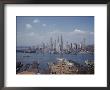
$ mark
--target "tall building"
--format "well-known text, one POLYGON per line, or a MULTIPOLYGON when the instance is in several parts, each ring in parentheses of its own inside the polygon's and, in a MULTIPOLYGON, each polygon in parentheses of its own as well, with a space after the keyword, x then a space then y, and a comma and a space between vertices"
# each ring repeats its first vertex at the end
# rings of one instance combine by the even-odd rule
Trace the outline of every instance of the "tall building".
POLYGON ((66 44, 66 50, 68 50, 69 52, 70 47, 67 41, 66 44))
POLYGON ((74 49, 78 49, 78 47, 76 43, 74 43, 74 49))
POLYGON ((82 49, 82 45, 83 44, 79 43, 79 48, 82 49))
POLYGON ((56 47, 56 51, 59 52, 60 52, 60 44, 59 35, 57 40, 56 47))
POLYGON ((50 41, 50 50, 53 50, 53 41, 51 36, 50 41))
POLYGON ((56 50, 56 39, 54 42, 54 50, 56 50))
POLYGON ((71 43, 70 47, 72 50, 73 46, 72 43, 71 43))
POLYGON ((63 39, 61 34, 61 46, 60 44, 61 47, 60 48, 62 53, 63 49, 63 39))
POLYGON ((84 49, 86 45, 85 42, 86 44, 86 40, 87 39, 83 38, 82 45, 82 49, 84 49))

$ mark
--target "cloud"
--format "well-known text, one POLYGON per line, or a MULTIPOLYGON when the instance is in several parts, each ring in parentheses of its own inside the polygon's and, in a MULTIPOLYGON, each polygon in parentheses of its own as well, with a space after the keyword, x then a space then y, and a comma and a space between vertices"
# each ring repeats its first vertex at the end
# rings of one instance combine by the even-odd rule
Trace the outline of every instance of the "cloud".
POLYGON ((80 29, 75 29, 73 33, 82 34, 88 33, 86 31, 78 30, 80 29))
POLYGON ((48 26, 46 24, 42 24, 43 27, 48 26))
POLYGON ((30 24, 26 24, 26 28, 28 29, 32 28, 32 25, 30 24))
POLYGON ((63 31, 56 29, 58 30, 56 30, 49 32, 49 35, 53 36, 54 35, 61 35, 61 34, 65 36, 70 36, 68 37, 72 36, 73 37, 78 35, 83 36, 81 35, 85 36, 83 35, 89 35, 90 33, 90 32, 77 29, 76 29, 72 31, 67 31, 69 32, 65 31, 63 31))
POLYGON ((87 31, 75 29, 72 31, 64 31, 57 29, 55 30, 43 33, 39 32, 33 32, 21 33, 17 33, 17 35, 19 38, 19 44, 28 45, 33 45, 31 44, 36 45, 41 44, 41 42, 48 43, 50 42, 50 37, 54 38, 53 39, 53 40, 57 40, 58 39, 58 35, 60 38, 61 34, 63 37, 64 45, 68 40, 69 43, 73 42, 71 43, 78 43, 82 42, 83 38, 86 38, 86 43, 89 44, 93 44, 94 42, 94 32, 87 31))
POLYGON ((59 35, 57 34, 61 35, 60 34, 67 36, 71 36, 80 35, 85 35, 90 34, 86 31, 75 29, 75 30, 67 32, 66 31, 56 30, 49 32, 49 34, 53 36, 54 35, 59 35))
POLYGON ((41 21, 37 19, 35 19, 34 18, 33 23, 37 23, 41 21))
POLYGON ((85 31, 83 30, 76 29, 72 31, 70 31, 66 32, 68 31, 55 30, 50 32, 45 36, 48 36, 48 39, 50 37, 54 37, 52 38, 57 39, 57 37, 62 35, 65 42, 67 41, 70 42, 76 42, 77 43, 82 42, 83 38, 86 38, 87 39, 87 43, 94 43, 89 41, 94 39, 94 32, 85 31))

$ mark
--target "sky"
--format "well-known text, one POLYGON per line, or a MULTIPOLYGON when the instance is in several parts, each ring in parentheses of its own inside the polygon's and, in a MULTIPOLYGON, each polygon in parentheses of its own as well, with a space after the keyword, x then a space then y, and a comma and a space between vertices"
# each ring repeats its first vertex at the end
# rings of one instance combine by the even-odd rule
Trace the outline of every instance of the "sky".
POLYGON ((51 37, 52 37, 53 40, 57 40, 58 39, 58 35, 60 37, 62 35, 64 44, 65 43, 67 42, 72 43, 81 43, 85 38, 85 43, 88 45, 94 44, 94 16, 16 16, 16 28, 17 42, 17 46, 34 46, 39 45, 43 42, 44 43, 48 43, 51 37))

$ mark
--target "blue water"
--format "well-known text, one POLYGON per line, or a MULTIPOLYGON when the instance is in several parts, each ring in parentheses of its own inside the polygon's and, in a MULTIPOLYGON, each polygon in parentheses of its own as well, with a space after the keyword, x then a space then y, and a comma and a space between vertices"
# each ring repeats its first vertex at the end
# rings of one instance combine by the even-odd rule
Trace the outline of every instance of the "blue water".
MULTIPOLYGON (((48 65, 47 63, 52 63, 56 61, 58 57, 59 58, 60 57, 59 54, 50 54, 46 53, 48 54, 44 54, 30 53, 23 53, 17 52, 16 57, 17 61, 20 61, 25 64, 30 63, 32 63, 34 61, 39 61, 40 65, 39 67, 43 69, 46 69, 48 65)), ((77 55, 71 54, 63 54, 63 58, 67 58, 65 59, 70 60, 76 61, 76 62, 81 64, 84 65, 85 63, 84 64, 85 60, 94 60, 94 54, 86 54, 88 53, 84 54, 85 53, 81 54, 75 54, 77 55)))

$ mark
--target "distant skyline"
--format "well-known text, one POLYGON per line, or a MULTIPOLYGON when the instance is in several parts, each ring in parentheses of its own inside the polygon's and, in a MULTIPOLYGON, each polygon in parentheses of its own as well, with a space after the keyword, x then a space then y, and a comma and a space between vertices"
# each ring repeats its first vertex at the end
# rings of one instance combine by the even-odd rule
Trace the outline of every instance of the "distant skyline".
POLYGON ((52 40, 57 40, 58 36, 63 36, 63 40, 65 44, 66 42, 73 43, 81 43, 85 37, 86 43, 87 44, 94 44, 94 16, 17 16, 16 19, 16 24, 17 42, 17 46, 33 46, 39 45, 43 42, 45 43, 49 43, 51 37, 54 39, 52 40))

